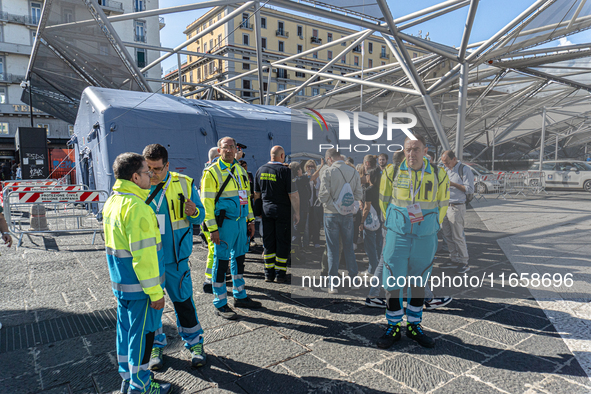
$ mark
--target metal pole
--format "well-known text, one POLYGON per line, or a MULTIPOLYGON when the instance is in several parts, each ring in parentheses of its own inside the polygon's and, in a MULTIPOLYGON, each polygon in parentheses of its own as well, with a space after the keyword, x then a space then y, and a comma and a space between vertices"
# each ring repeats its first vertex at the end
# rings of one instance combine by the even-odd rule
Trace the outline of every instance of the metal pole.
POLYGON ((33 110, 32 91, 32 86, 30 78, 27 82, 29 91, 29 104, 30 110, 31 128, 35 127, 34 126, 33 114, 33 110))
POLYGON ((261 21, 260 4, 258 1, 254 3, 255 11, 255 28, 256 40, 257 62, 258 71, 259 93, 259 104, 263 104, 263 97, 264 93, 263 84, 263 78, 262 55, 262 48, 261 25, 261 21))
POLYGON ((492 147, 492 162, 491 171, 493 171, 494 173, 495 155, 495 133, 493 130, 492 147))
MULTIPOLYGON (((361 78, 363 81, 364 75, 364 41, 362 41, 361 44, 361 78)), ((360 90, 360 110, 362 113, 363 109, 363 85, 361 85, 360 90)))
POLYGON ((467 93, 469 66, 465 61, 462 65, 460 72, 458 100, 457 128, 456 133, 455 154, 458 160, 463 160, 463 155, 464 136, 465 126, 466 110, 467 102, 467 93))
POLYGON ((544 152, 544 146, 545 134, 546 114, 546 107, 543 107, 542 127, 541 130, 540 148, 539 161, 539 171, 542 171, 544 152))
POLYGON ((182 81, 181 62, 181 56, 178 52, 177 54, 177 58, 178 72, 178 80, 179 92, 178 96, 181 97, 182 97, 182 81))
POLYGON ((272 68, 269 64, 268 69, 268 77, 267 94, 265 100, 265 105, 269 105, 270 92, 271 86, 272 68))
POLYGON ((556 138, 555 151, 555 160, 559 159, 558 158, 558 152, 559 136, 557 135, 554 137, 556 138))

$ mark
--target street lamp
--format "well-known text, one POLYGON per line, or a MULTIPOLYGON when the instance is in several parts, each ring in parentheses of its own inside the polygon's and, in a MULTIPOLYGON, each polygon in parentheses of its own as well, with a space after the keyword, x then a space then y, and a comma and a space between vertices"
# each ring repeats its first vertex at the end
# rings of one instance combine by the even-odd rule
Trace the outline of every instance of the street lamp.
POLYGON ((31 128, 35 127, 34 126, 33 114, 32 97, 32 91, 31 87, 30 80, 26 80, 28 81, 23 81, 20 83, 20 87, 24 89, 28 88, 29 90, 29 104, 30 110, 31 128))

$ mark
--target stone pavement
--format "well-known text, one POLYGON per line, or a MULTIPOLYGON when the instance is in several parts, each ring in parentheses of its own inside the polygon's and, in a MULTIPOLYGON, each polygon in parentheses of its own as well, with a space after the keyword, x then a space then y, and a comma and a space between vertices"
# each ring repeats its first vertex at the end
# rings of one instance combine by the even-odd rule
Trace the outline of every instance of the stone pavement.
MULTIPOLYGON (((588 299, 568 300, 570 294, 554 292, 562 301, 549 303, 550 293, 526 292, 501 292, 482 298, 477 288, 464 290, 448 307, 424 313, 424 326, 438 339, 435 349, 423 349, 405 337, 388 351, 375 348, 375 341, 383 332, 385 321, 382 310, 367 308, 355 297, 331 298, 324 296, 292 297, 293 286, 264 283, 260 253, 247 255, 245 278, 249 295, 263 303, 264 310, 239 312, 240 320, 229 322, 214 315, 211 295, 200 293, 205 252, 196 236, 192 263, 196 305, 205 336, 208 365, 195 371, 189 367, 188 355, 177 335, 173 307, 168 301, 163 324, 170 343, 165 349, 166 367, 156 378, 174 384, 175 393, 425 393, 471 392, 480 393, 572 393, 591 392, 591 383, 584 370, 589 352, 584 334, 590 319, 584 317, 589 308, 588 299)), ((97 245, 90 245, 91 235, 62 235, 54 237, 28 236, 19 250, 0 248, 0 321, 4 325, 0 332, 0 393, 116 393, 120 385, 115 356, 115 307, 101 237, 97 236, 97 245)), ((588 211, 591 195, 577 193, 567 195, 554 194, 518 200, 478 202, 468 213, 466 229, 472 265, 470 274, 479 275, 494 267, 500 272, 522 272, 538 262, 568 271, 575 260, 588 262, 588 211), (551 263, 557 255, 563 258, 562 263, 551 263), (569 210, 568 222, 560 212, 569 210)), ((575 280, 581 295, 589 279, 583 267, 575 280)))

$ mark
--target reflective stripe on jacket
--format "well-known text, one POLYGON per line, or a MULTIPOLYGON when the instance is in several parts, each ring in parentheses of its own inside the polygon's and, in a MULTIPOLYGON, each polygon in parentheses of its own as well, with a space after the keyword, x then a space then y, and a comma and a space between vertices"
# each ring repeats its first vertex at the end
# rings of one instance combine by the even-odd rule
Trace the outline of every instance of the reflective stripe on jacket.
MULTIPOLYGON (((188 259, 192 252, 193 246, 193 224, 201 224, 205 216, 205 210, 199 198, 199 195, 193 184, 193 179, 185 175, 174 172, 170 172, 163 182, 166 182, 170 176, 171 180, 165 194, 166 204, 162 204, 159 213, 165 215, 166 219, 166 230, 162 238, 164 245, 164 264, 175 263, 188 259), (197 211, 195 215, 191 217, 187 216, 181 207, 180 194, 185 197, 185 201, 190 200, 196 204, 197 211), (165 205, 169 208, 167 210, 163 209, 165 205)), ((150 203, 150 207, 156 212, 157 204, 160 199, 162 191, 160 191, 150 203)), ((153 185, 152 190, 157 186, 153 185)))
POLYGON ((225 210, 227 219, 236 220, 241 218, 245 218, 249 221, 254 220, 252 209, 248 196, 250 196, 250 186, 247 173, 236 160, 230 165, 219 159, 205 170, 201 183, 201 199, 205 209, 205 224, 210 232, 218 230, 218 227, 214 217, 220 214, 220 210, 225 210), (215 202, 215 197, 228 176, 233 167, 234 170, 233 175, 235 179, 231 179, 227 184, 216 205, 215 202), (240 206, 239 190, 246 190, 247 204, 240 206))
POLYGON ((411 170, 412 182, 414 189, 420 182, 420 189, 415 198, 414 202, 420 204, 424 221, 410 224, 407 206, 412 205, 411 180, 406 160, 401 163, 394 180, 392 177, 395 171, 395 166, 389 166, 385 169, 380 182, 380 207, 386 219, 385 225, 389 229, 397 233, 404 235, 412 234, 418 236, 424 236, 433 234, 437 232, 446 214, 449 200, 449 181, 446 171, 441 168, 434 167, 424 158, 425 173, 421 182, 421 170, 417 171, 411 170))
POLYGON ((113 188, 114 193, 106 202, 103 209, 103 222, 107 259, 112 285, 112 289, 116 297, 129 300, 145 299, 149 297, 153 302, 163 297, 164 275, 164 264, 160 261, 162 244, 155 214, 152 210, 144 201, 147 197, 147 190, 143 190, 134 183, 126 180, 117 180, 113 188))

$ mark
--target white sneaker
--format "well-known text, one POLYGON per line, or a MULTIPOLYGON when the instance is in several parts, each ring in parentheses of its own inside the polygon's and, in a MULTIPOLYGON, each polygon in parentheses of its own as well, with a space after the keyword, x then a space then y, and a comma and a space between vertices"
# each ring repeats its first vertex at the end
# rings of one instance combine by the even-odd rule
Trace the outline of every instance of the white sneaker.
POLYGON ((387 306, 385 299, 381 298, 366 298, 365 303, 365 305, 369 307, 380 308, 386 308, 387 306))

